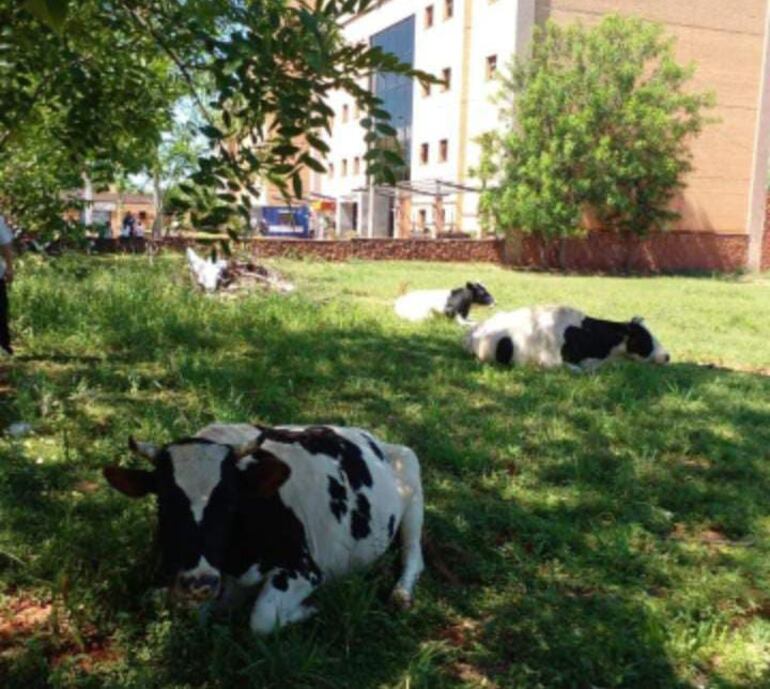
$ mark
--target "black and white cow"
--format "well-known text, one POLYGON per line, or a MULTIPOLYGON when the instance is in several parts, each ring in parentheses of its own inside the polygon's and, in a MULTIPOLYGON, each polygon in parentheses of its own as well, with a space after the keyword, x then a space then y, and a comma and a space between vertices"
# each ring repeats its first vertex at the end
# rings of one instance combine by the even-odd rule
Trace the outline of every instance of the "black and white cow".
POLYGON ((494 305, 495 300, 481 282, 467 282, 465 286, 450 290, 418 290, 407 293, 397 299, 394 306, 395 312, 399 317, 414 322, 422 321, 434 315, 444 315, 450 318, 455 318, 461 325, 469 325, 468 315, 473 304, 489 306, 494 305))
POLYGON ((423 567, 421 544, 423 501, 418 458, 408 447, 384 443, 361 429, 326 426, 284 426, 272 428, 245 424, 213 424, 193 436, 160 447, 130 441, 132 449, 153 461, 152 471, 109 466, 103 471, 111 486, 132 498, 154 493, 157 498, 160 547, 165 570, 176 592, 194 600, 236 597, 245 588, 262 584, 249 620, 254 633, 267 633, 282 625, 307 619, 316 610, 304 601, 323 581, 368 565, 384 553, 399 532, 401 544, 402 571, 392 596, 402 606, 410 605, 414 587, 423 567))
POLYGON ((644 325, 641 318, 634 318, 624 323, 592 318, 573 308, 565 306, 535 306, 497 314, 480 324, 469 333, 465 341, 466 347, 482 361, 506 364, 532 364, 544 367, 555 367, 563 364, 578 370, 593 370, 608 360, 624 357, 634 360, 665 364, 670 360, 669 354, 644 325))

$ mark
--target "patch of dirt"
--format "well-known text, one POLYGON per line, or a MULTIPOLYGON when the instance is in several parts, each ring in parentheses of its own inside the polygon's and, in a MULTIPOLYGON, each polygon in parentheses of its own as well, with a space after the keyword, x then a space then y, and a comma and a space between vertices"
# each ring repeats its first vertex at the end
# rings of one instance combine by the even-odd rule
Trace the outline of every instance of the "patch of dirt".
POLYGON ((452 646, 459 649, 466 649, 480 637, 481 629, 481 624, 476 620, 468 618, 462 618, 442 628, 439 632, 439 638, 447 642, 452 646))
POLYGON ((40 601, 22 597, 13 600, 0 614, 0 658, 14 653, 14 649, 20 648, 27 639, 34 637, 44 642, 45 654, 53 667, 68 663, 85 672, 92 672, 97 665, 118 661, 121 657, 117 650, 112 647, 110 640, 98 636, 95 630, 89 629, 83 631, 76 637, 72 626, 51 601, 40 601))
POLYGON ((708 527, 696 530, 691 529, 681 522, 678 522, 673 525, 673 529, 669 535, 669 539, 693 543, 698 543, 712 547, 724 546, 733 547, 747 547, 753 545, 753 540, 747 539, 738 541, 730 538, 722 531, 717 527, 708 527))
POLYGON ((479 668, 469 663, 461 661, 456 661, 449 666, 448 670, 452 676, 472 687, 480 687, 484 689, 498 689, 499 685, 491 679, 479 668))
POLYGON ((10 605, 8 610, 3 610, 0 620, 0 647, 18 637, 25 636, 30 636, 43 630, 47 627, 53 613, 53 607, 51 603, 35 601, 21 598, 15 601, 10 605))

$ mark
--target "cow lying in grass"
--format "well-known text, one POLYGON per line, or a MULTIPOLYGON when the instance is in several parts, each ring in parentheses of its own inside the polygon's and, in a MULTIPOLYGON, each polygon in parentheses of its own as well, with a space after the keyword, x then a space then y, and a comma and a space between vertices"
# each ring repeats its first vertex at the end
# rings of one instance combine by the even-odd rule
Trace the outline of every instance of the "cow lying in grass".
POLYGON ((503 364, 532 364, 548 368, 564 364, 576 370, 594 370, 606 361, 623 357, 634 360, 665 364, 669 362, 670 356, 644 325, 641 318, 634 318, 627 322, 617 322, 592 318, 573 308, 565 306, 535 306, 497 314, 473 329, 466 338, 466 347, 484 362, 497 362, 503 364))
POLYGON ((249 620, 254 633, 268 633, 277 627, 306 619, 316 611, 305 599, 324 581, 370 564, 383 554, 399 531, 403 569, 392 595, 397 602, 408 607, 423 564, 420 540, 423 520, 423 500, 418 459, 408 447, 383 443, 361 429, 324 426, 307 427, 291 426, 270 428, 245 424, 213 424, 194 436, 159 447, 130 441, 132 449, 153 461, 152 471, 109 466, 103 469, 107 482, 130 498, 153 493, 157 497, 160 547, 165 570, 176 593, 197 601, 233 597, 240 589, 262 584, 249 620))
POLYGON ((409 292, 396 300, 394 307, 396 313, 399 317, 414 322, 422 321, 434 315, 444 315, 449 318, 453 318, 463 325, 471 324, 468 317, 472 304, 476 304, 489 306, 494 304, 494 298, 480 282, 467 282, 465 286, 451 290, 421 290, 409 292))

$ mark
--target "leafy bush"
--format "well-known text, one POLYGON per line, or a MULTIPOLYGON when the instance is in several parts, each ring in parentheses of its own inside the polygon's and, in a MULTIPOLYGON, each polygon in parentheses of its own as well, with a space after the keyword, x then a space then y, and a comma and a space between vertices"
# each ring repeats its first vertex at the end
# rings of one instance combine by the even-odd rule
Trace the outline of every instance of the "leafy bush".
POLYGON ((692 168, 689 144, 707 122, 704 111, 713 104, 711 93, 695 93, 685 88, 695 69, 675 61, 673 39, 666 37, 662 26, 639 19, 612 15, 591 29, 578 24, 564 27, 551 22, 536 30, 530 58, 515 60, 500 78, 501 129, 482 136, 482 159, 477 173, 485 183, 480 205, 486 222, 502 229, 514 228, 550 238, 569 236, 580 232, 587 216, 616 231, 643 235, 652 229, 662 229, 678 215, 669 208, 671 199, 684 184, 683 177, 692 168))

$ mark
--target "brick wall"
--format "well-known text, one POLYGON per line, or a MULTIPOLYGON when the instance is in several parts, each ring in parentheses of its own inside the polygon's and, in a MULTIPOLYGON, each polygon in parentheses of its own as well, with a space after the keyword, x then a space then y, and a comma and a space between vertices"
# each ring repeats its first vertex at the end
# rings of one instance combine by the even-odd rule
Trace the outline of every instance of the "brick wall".
POLYGON ((507 242, 495 239, 483 240, 399 240, 383 239, 340 241, 287 240, 266 239, 254 241, 254 254, 258 257, 293 256, 311 256, 328 260, 348 260, 352 258, 368 260, 410 260, 501 263, 523 268, 564 270, 575 272, 623 272, 648 273, 698 270, 724 272, 740 270, 746 265, 748 245, 746 235, 723 235, 699 232, 675 232, 660 234, 646 240, 623 240, 610 232, 592 232, 585 237, 548 243, 529 237, 507 242))
POLYGON ((616 273, 620 272, 647 273, 698 271, 731 272, 744 269, 748 253, 748 239, 746 235, 730 235, 710 233, 677 231, 656 234, 644 240, 634 238, 624 239, 611 232, 593 231, 584 237, 546 243, 531 237, 512 241, 506 246, 505 259, 508 264, 522 267, 558 269, 574 272, 593 272, 616 273))
POLYGON ((367 260, 412 260, 446 262, 482 262, 501 263, 503 259, 503 242, 497 239, 477 240, 374 239, 360 239, 338 241, 330 240, 261 239, 253 241, 253 252, 256 257, 293 256, 311 256, 328 260, 341 261, 353 258, 367 260))
MULTIPOLYGON (((444 262, 486 262, 533 269, 563 270, 582 273, 647 273, 695 271, 732 272, 745 268, 748 250, 748 236, 695 232, 671 232, 658 234, 644 240, 625 240, 609 232, 593 231, 585 237, 546 243, 528 236, 507 242, 499 239, 475 240, 398 240, 392 239, 340 240, 255 239, 251 243, 255 258, 282 257, 312 257, 328 261, 363 260, 414 260, 444 262)), ((147 242, 139 240, 132 241, 100 240, 95 247, 97 251, 144 251, 147 242)), ((192 241, 182 238, 174 238, 160 242, 160 247, 180 251, 192 241)), ((767 238, 764 245, 763 268, 770 270, 770 215, 769 211, 767 238)))

